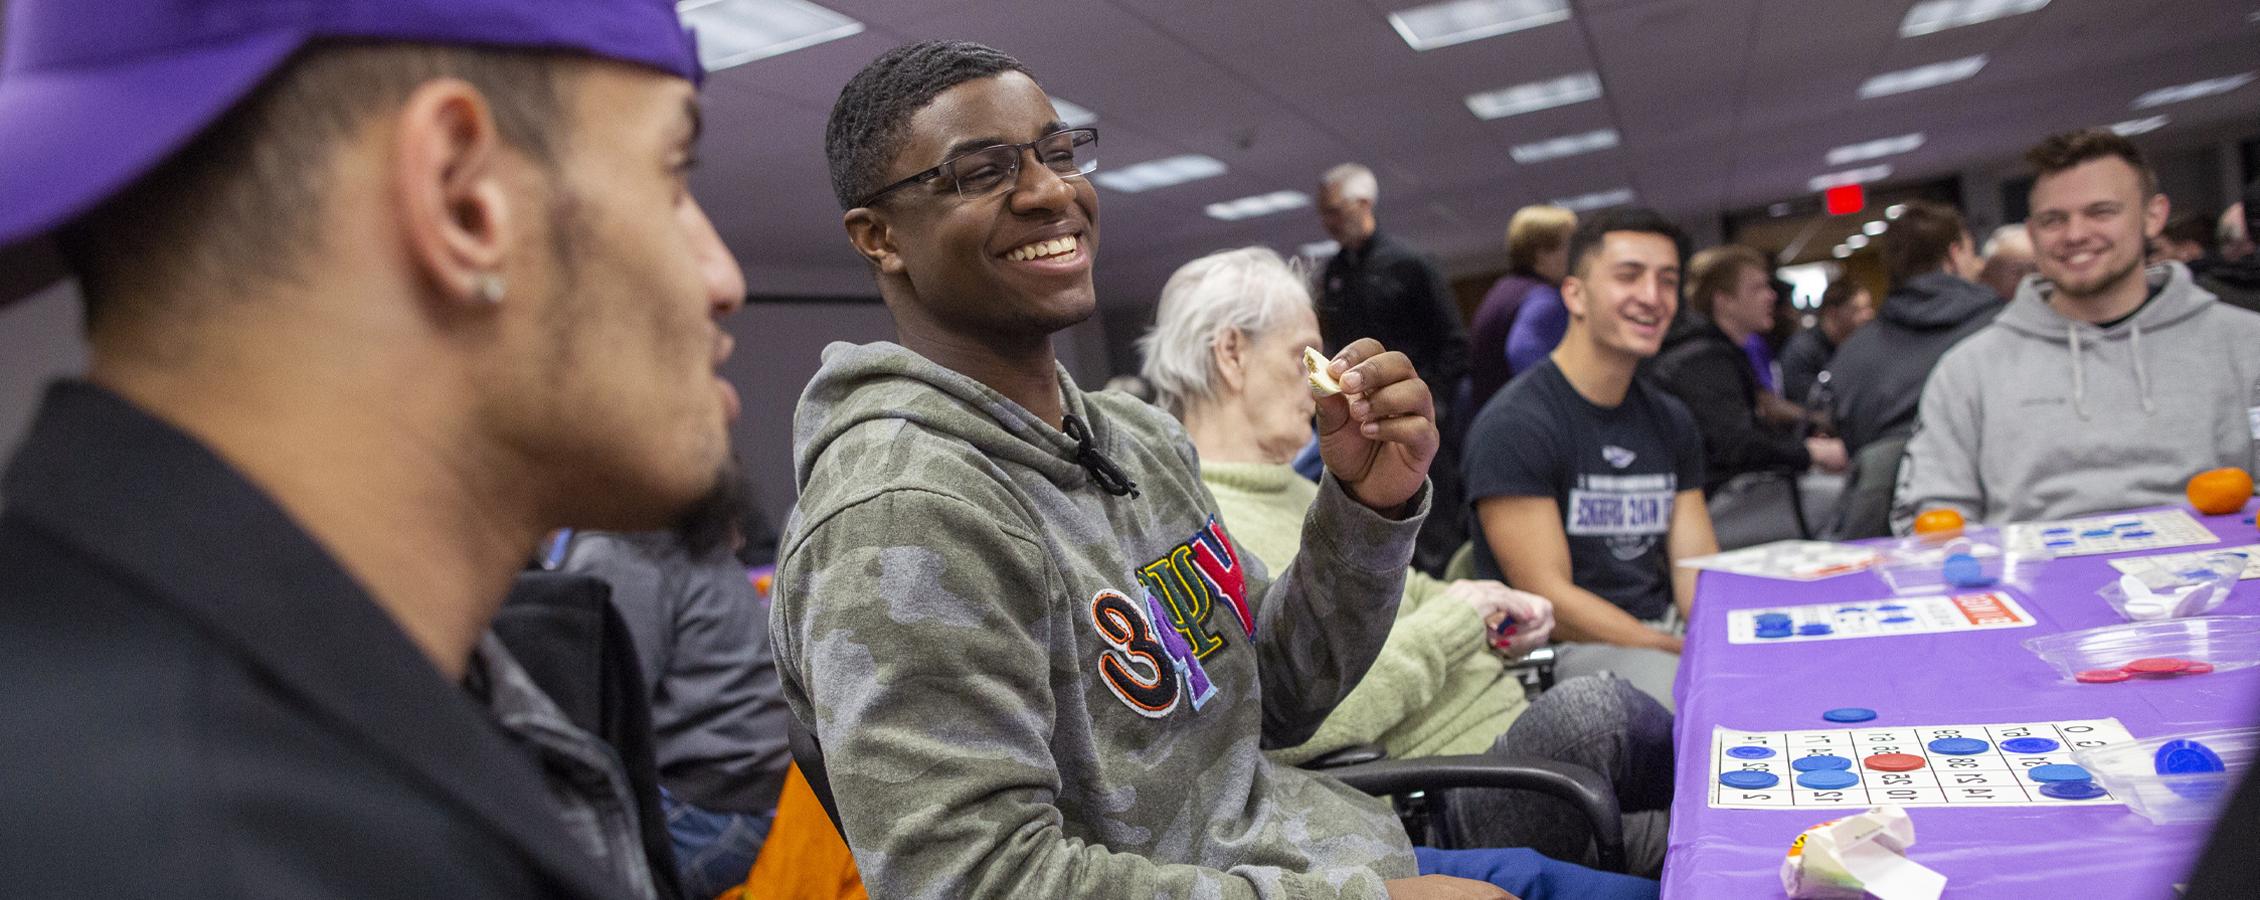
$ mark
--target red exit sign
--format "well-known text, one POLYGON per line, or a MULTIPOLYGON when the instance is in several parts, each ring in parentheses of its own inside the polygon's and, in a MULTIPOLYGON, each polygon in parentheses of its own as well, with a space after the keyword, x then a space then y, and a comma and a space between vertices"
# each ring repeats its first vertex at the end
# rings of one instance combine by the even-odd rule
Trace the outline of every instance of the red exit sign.
POLYGON ((1830 188, 1823 192, 1824 207, 1829 215, 1847 215, 1861 212, 1865 206, 1865 196, 1864 187, 1859 184, 1848 184, 1830 188))

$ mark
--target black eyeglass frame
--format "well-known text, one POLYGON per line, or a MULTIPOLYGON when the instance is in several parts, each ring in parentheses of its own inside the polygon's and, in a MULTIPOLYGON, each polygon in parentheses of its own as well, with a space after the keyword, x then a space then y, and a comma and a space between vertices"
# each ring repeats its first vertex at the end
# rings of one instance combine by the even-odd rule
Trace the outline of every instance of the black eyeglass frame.
MULTIPOLYGON (((951 157, 931 168, 921 171, 876 190, 857 202, 859 207, 871 206, 886 195, 906 187, 931 180, 947 173, 960 161, 977 155, 991 153, 1001 149, 1011 149, 1011 169, 1006 174, 1002 183, 1011 183, 1017 180, 1024 155, 1035 150, 1039 145, 1063 135, 1087 134, 1089 139, 1071 142, 1071 147, 1078 148, 1094 145, 1099 137, 1098 128, 1086 126, 1055 131, 1028 142, 987 146, 951 157)), ((1078 170, 1072 174, 1051 170, 1063 178, 1087 176, 1097 168, 1097 161, 1093 159, 1078 162, 1078 170)), ((966 196, 961 185, 956 185, 959 195, 966 196)))

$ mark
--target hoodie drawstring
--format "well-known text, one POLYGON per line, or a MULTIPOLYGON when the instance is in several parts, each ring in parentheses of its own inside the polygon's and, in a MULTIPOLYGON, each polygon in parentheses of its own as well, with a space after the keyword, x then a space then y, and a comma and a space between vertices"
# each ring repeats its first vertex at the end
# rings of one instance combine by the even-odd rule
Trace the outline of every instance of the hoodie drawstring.
POLYGON ((2156 413, 2147 378, 2147 372, 2141 348, 2142 327, 2139 318, 2132 323, 2131 334, 2131 351, 2133 355, 2133 365, 2142 407, 2146 416, 2156 413))
POLYGON ((2084 403, 2084 376, 2082 366, 2082 340, 2074 323, 2067 322, 2066 327, 2070 353, 2073 398, 2075 411, 2080 419, 2087 420, 2088 416, 2084 403))
POLYGON ((1136 484, 1121 471, 1118 466, 1098 451, 1092 442, 1091 434, 1087 426, 1072 414, 1063 415, 1062 430, 1076 442, 1075 462, 1086 470, 1100 487, 1113 496, 1129 496, 1135 498, 1139 496, 1136 484))

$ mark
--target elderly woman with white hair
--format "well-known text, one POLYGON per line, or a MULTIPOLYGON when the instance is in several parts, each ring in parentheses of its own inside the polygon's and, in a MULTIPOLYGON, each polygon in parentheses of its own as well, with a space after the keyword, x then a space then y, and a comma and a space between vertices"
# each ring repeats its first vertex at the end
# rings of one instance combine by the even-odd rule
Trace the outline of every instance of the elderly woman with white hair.
MULTIPOLYGON (((1408 576, 1392 632, 1367 675, 1306 744, 1273 752, 1285 762, 1301 762, 1344 747, 1376 743, 1394 758, 1495 751, 1540 756, 1586 766, 1612 779, 1624 811, 1628 856, 1635 874, 1660 872, 1672 774, 1669 712, 1627 683, 1608 675, 1567 680, 1530 702, 1506 664, 1546 640, 1553 623, 1549 601, 1493 581, 1440 582, 1413 570, 1408 576)), ((1182 420, 1200 455, 1200 472, 1236 545, 1274 572, 1288 565, 1300 545, 1304 516, 1319 489, 1288 465, 1310 438, 1315 407, 1301 359, 1306 348, 1320 345, 1319 331, 1306 281, 1277 254, 1259 247, 1218 252, 1181 266, 1163 288, 1154 329, 1142 339, 1143 373, 1162 405, 1182 420)), ((1447 805, 1463 837, 1476 846, 1528 846, 1559 860, 1592 862, 1590 836, 1581 819, 1559 800, 1527 791, 1456 791, 1447 805)))

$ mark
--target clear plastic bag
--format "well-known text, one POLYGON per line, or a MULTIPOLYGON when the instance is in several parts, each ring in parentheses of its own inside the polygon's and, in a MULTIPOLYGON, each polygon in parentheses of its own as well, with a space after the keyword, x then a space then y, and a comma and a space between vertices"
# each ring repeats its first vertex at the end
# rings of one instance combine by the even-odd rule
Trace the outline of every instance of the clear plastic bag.
POLYGON ((2026 648, 2057 669, 2065 679, 2077 682, 2108 683, 2144 678, 2177 677, 2260 665, 2260 616, 2203 616, 2116 625, 2036 637, 2023 642, 2026 648), (2176 660, 2190 665, 2175 668, 2165 663, 2176 660), (2113 672, 2121 672, 2125 677, 2109 676, 2113 672))
POLYGON ((2206 555, 2202 566, 2175 572, 2162 567, 2149 567, 2126 573, 2097 592, 2112 608, 2131 621, 2150 621, 2201 615, 2221 606, 2249 563, 2246 554, 2238 551, 2222 551, 2206 555))

